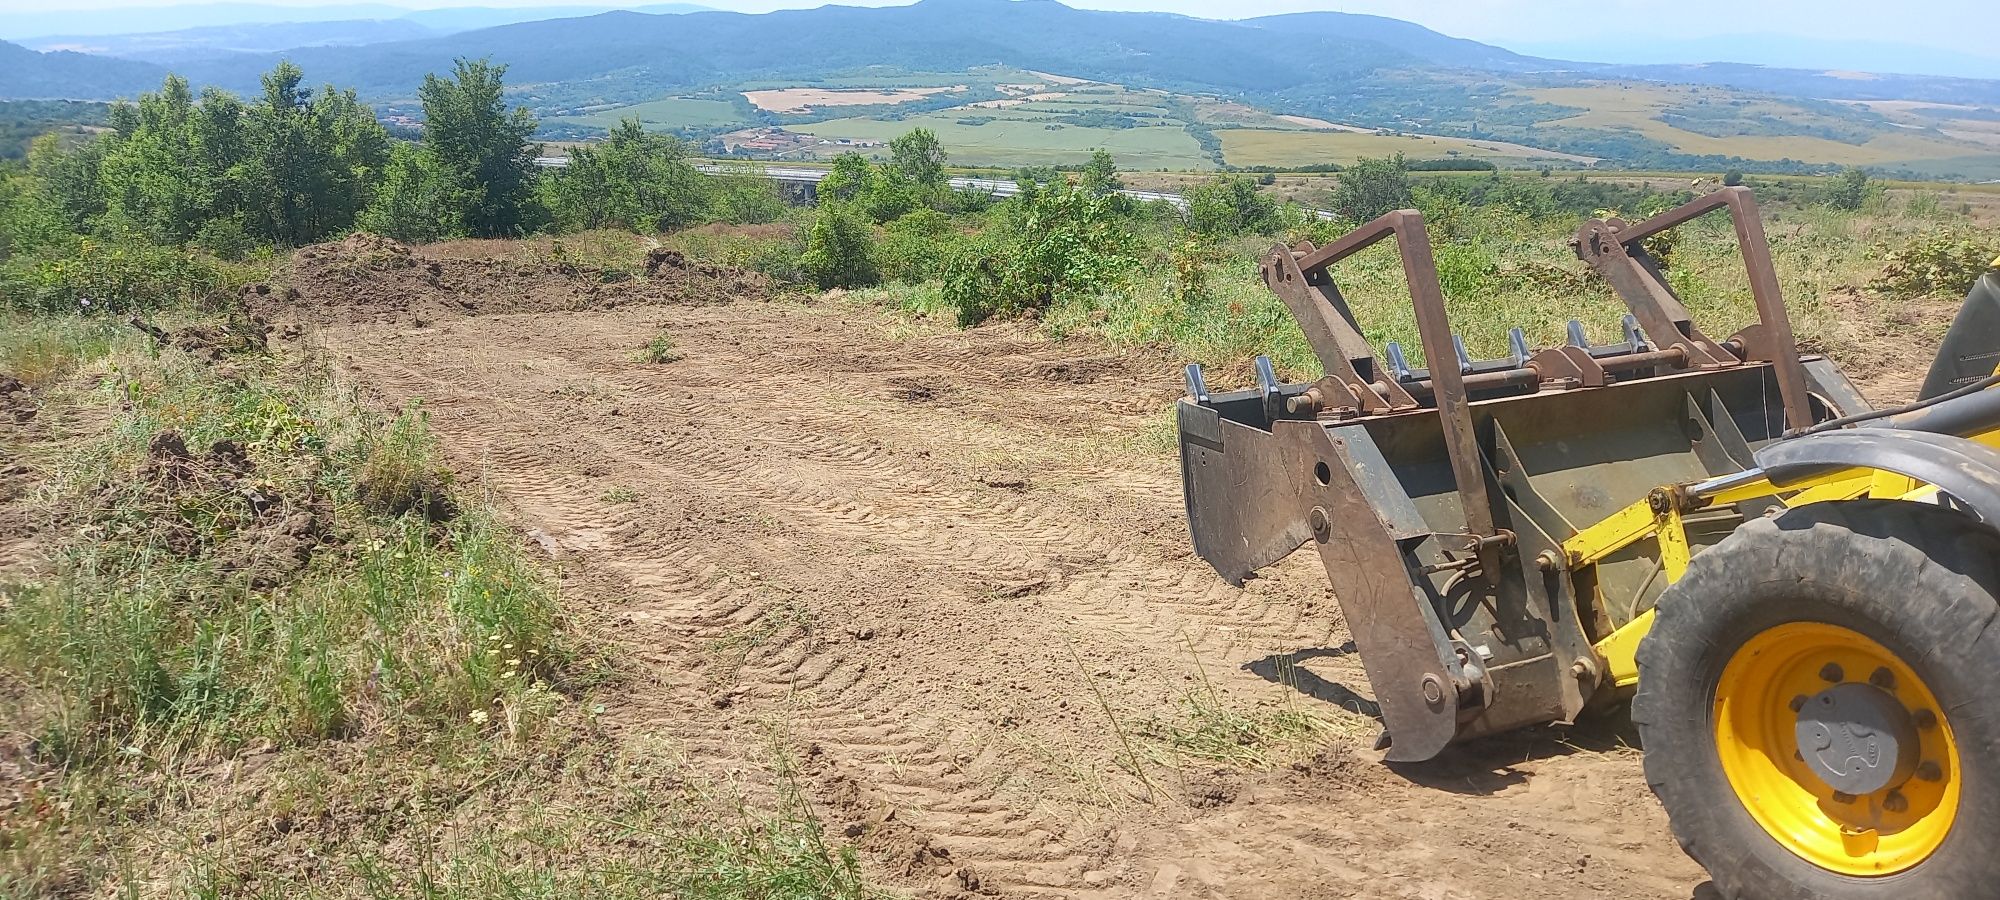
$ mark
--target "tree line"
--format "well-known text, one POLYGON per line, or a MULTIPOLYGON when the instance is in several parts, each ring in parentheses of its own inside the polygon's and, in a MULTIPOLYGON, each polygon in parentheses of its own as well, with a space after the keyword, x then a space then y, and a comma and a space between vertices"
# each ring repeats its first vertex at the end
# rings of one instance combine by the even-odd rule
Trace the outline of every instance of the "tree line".
POLYGON ((604 227, 663 230, 704 220, 767 221, 784 213, 774 189, 754 179, 707 178, 688 164, 682 143, 627 122, 596 145, 574 150, 567 170, 537 172, 536 120, 526 109, 508 108, 504 94, 505 65, 462 58, 448 75, 428 75, 417 92, 425 115, 419 140, 396 141, 352 90, 307 88, 302 70, 286 61, 262 77, 263 95, 248 100, 212 87, 197 94, 185 79, 170 75, 158 91, 108 109, 102 134, 88 140, 51 133, 36 140, 19 169, 0 186, 0 256, 62 248, 85 236, 201 248, 227 260, 259 247, 292 248, 364 229, 407 240, 428 241, 461 236, 492 237, 604 227))

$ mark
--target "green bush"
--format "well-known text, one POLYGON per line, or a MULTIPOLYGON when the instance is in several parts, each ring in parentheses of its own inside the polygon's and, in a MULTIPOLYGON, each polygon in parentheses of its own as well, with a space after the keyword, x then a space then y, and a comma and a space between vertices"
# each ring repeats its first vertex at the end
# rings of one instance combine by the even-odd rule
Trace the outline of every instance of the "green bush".
POLYGON ((1922 236, 1888 253, 1882 270, 1870 285, 1871 289, 1898 300, 1937 296, 1955 299, 1963 297, 1982 274, 1992 268, 1996 253, 2000 253, 2000 240, 1978 237, 1963 232, 1945 231, 1922 236))
POLYGON ((1282 227, 1277 201, 1259 192, 1255 180, 1246 176, 1222 176, 1186 190, 1184 196, 1188 203, 1187 228, 1195 233, 1212 237, 1232 237, 1247 234, 1273 234, 1282 227))
POLYGON ((808 231, 805 251, 800 265, 808 276, 822 288, 853 288, 870 286, 881 280, 875 257, 874 237, 869 223, 851 204, 835 202, 824 205, 808 231))
POLYGON ((13 257, 0 267, 0 303, 10 308, 46 311, 121 314, 185 304, 209 304, 228 295, 237 284, 237 277, 217 260, 198 252, 157 246, 138 239, 83 238, 66 248, 52 247, 31 255, 13 257))
POLYGON ((959 310, 960 324, 969 325, 997 316, 1038 312, 1067 297, 1107 290, 1137 263, 1132 255, 1134 240, 1124 220, 1115 213, 1114 196, 1097 195, 1060 179, 1051 183, 1024 185, 1031 188, 1005 207, 1005 215, 984 237, 954 259, 945 276, 945 300, 959 310))
POLYGON ((954 226, 949 216, 931 209, 919 209, 887 224, 877 255, 883 280, 917 283, 943 278, 956 254, 961 250, 964 239, 954 226))

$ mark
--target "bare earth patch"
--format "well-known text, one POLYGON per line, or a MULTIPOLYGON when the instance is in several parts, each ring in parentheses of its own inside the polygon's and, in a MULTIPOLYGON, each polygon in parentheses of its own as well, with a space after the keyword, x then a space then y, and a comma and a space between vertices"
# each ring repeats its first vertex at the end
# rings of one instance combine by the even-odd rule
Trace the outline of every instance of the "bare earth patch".
POLYGON ((1179 382, 1167 358, 1117 354, 1085 341, 1052 342, 1011 324, 961 331, 914 325, 834 300, 571 308, 564 286, 548 301, 480 305, 435 326, 398 316, 328 315, 318 330, 351 377, 386 404, 421 398, 447 457, 484 484, 563 569, 565 601, 579 626, 625 649, 639 671, 604 699, 606 729, 620 742, 670 735, 693 761, 724 769, 754 754, 770 723, 781 722, 805 749, 800 773, 831 833, 857 845, 877 879, 929 897, 1690 897, 1702 874, 1675 846, 1632 753, 1608 727, 1529 733, 1466 748, 1435 765, 1391 770, 1368 758, 1373 704, 1316 560, 1296 557, 1240 590, 1225 585, 1186 550, 1177 463, 1156 432, 1179 382), (683 357, 654 365, 632 355, 665 328, 683 357))

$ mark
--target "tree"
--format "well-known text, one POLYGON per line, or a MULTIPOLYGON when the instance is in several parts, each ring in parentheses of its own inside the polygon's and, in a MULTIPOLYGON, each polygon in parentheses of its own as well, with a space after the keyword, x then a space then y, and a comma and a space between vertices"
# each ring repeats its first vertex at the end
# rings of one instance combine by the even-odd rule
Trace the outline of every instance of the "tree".
POLYGON ((1864 205, 1871 193, 1870 179, 1866 171, 1858 167, 1848 167, 1827 190, 1825 197, 1827 205, 1844 210, 1858 210, 1864 205))
POLYGON ((818 183, 817 191, 820 202, 852 202, 868 191, 875 176, 873 165, 858 152, 849 151, 836 156, 828 174, 818 183))
POLYGON ((1119 176, 1114 159, 1107 150, 1100 148, 1092 151, 1091 158, 1084 166, 1079 181, 1079 186, 1088 193, 1097 196, 1109 195, 1123 189, 1124 184, 1119 176))
POLYGON ((247 158, 234 179, 254 202, 242 203, 249 232, 284 247, 316 242, 351 228, 371 197, 371 185, 388 161, 388 135, 351 92, 341 93, 328 86, 316 97, 301 88, 303 73, 290 62, 283 62, 263 77, 264 97, 245 114, 247 158))
POLYGON ((1334 211, 1350 221, 1368 221, 1395 210, 1413 207, 1414 201, 1404 156, 1400 153, 1390 159, 1361 159, 1341 173, 1332 204, 1334 211))
POLYGON ((567 168, 541 180, 541 199, 558 226, 570 231, 612 226, 653 233, 683 227, 702 220, 709 207, 708 187, 702 174, 684 161, 685 149, 677 137, 647 132, 636 119, 623 120, 604 142, 573 150, 567 168))
POLYGON ((1267 234, 1279 229, 1278 204, 1274 199, 1259 192, 1253 180, 1245 176, 1221 176, 1186 191, 1188 229, 1197 234, 1212 237, 1231 237, 1248 233, 1267 234))
POLYGON ((874 256, 874 242, 870 224, 863 215, 850 204, 836 202, 823 204, 807 234, 806 250, 801 259, 802 268, 823 288, 852 288, 873 285, 879 281, 879 273, 874 256))
POLYGON ((241 145, 235 139, 242 106, 220 91, 206 95, 207 111, 198 107, 186 79, 170 74, 159 92, 143 94, 133 112, 113 114, 121 136, 107 149, 100 170, 107 212, 159 243, 181 245, 218 213, 229 211, 222 176, 240 161, 241 145))
POLYGON ((406 241, 427 242, 461 236, 466 233, 465 213, 472 205, 471 194, 457 174, 449 171, 428 147, 399 142, 393 146, 371 203, 360 215, 357 223, 362 229, 406 241))
POLYGON ((35 191, 67 230, 81 232, 87 230, 91 222, 106 213, 107 203, 101 177, 102 163, 115 138, 103 138, 90 141, 66 153, 62 148, 60 135, 51 132, 40 137, 29 147, 28 168, 35 191))
POLYGON ((888 169, 894 176, 915 188, 928 199, 942 194, 948 187, 949 180, 945 172, 947 155, 935 133, 927 129, 918 128, 890 141, 891 158, 888 169))
POLYGON ((462 219, 471 233, 482 236, 513 236, 535 226, 530 208, 534 151, 527 141, 539 125, 525 108, 506 109, 502 82, 507 66, 459 58, 450 79, 428 74, 418 92, 426 117, 423 142, 443 169, 461 175, 468 203, 462 219))

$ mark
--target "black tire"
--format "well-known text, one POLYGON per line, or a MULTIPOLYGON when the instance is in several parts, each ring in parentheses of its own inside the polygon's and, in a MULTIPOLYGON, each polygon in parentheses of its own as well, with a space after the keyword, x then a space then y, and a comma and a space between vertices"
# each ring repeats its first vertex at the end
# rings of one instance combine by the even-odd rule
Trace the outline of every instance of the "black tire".
POLYGON ((1685 576, 1661 597, 1655 625, 1637 652, 1641 681, 1631 709, 1644 746, 1646 778, 1668 813, 1674 833, 1685 851, 1708 870, 1722 896, 1735 900, 1889 900, 2000 897, 2000 698, 2000 628, 1989 628, 2000 615, 1999 535, 1961 512, 1927 504, 1865 500, 1811 504, 1749 523, 1693 560, 1685 576), (1945 711, 1960 755, 1958 812, 1941 844, 1923 861, 1895 874, 1862 878, 1825 869, 1792 852, 1763 830, 1728 783, 1716 745, 1714 714, 1717 685, 1731 656, 1755 635, 1787 622, 1819 622, 1851 628, 1895 654, 1923 680, 1945 711))

